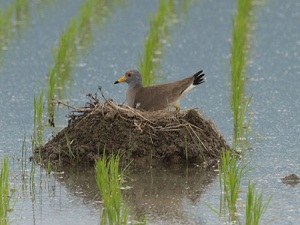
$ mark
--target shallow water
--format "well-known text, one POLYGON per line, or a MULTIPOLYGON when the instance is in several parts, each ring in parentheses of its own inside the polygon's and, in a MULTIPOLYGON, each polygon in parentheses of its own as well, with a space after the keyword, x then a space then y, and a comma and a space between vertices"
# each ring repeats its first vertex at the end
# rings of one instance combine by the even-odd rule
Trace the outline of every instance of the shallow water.
MULTIPOLYGON (((34 1, 30 4, 30 22, 22 30, 21 34, 15 31, 10 44, 2 53, 3 60, 0 65, 0 105, 1 119, 0 154, 9 156, 13 178, 10 183, 17 191, 17 203, 11 216, 12 224, 98 224, 101 204, 94 197, 97 193, 93 170, 66 171, 62 174, 47 175, 37 165, 34 182, 30 183, 30 173, 31 163, 27 161, 27 172, 23 181, 21 177, 20 158, 24 134, 26 138, 27 159, 30 154, 31 138, 33 126, 33 96, 47 87, 47 73, 52 64, 52 48, 71 19, 77 16, 79 7, 83 0, 54 1, 43 8, 39 8, 34 1)), ((297 22, 300 18, 300 3, 296 0, 291 0, 284 4, 278 0, 273 0, 257 6, 251 42, 250 62, 248 71, 247 94, 254 94, 251 107, 253 131, 267 138, 262 141, 257 134, 252 135, 254 143, 252 152, 247 152, 247 157, 255 169, 246 176, 242 186, 246 187, 248 178, 257 182, 259 188, 264 188, 264 198, 273 197, 264 221, 275 219, 271 224, 296 224, 300 207, 300 196, 299 185, 294 187, 283 185, 279 179, 291 173, 300 174, 299 145, 300 119, 298 115, 300 110, 300 93, 298 89, 300 82, 300 33, 297 22)), ((207 117, 212 119, 229 142, 232 136, 233 124, 230 107, 229 78, 229 64, 231 29, 231 18, 235 9, 235 1, 193 0, 186 13, 181 14, 169 34, 169 41, 165 46, 160 68, 164 75, 163 82, 173 81, 192 74, 202 68, 206 74, 207 81, 189 95, 180 105, 184 108, 198 107, 207 117)), ((127 70, 138 65, 139 53, 143 51, 143 42, 149 30, 149 14, 156 12, 158 1, 130 1, 116 6, 105 21, 95 28, 92 41, 88 53, 79 57, 78 65, 74 69, 66 97, 73 104, 80 106, 86 101, 84 93, 96 91, 98 84, 102 86, 106 96, 119 103, 125 101, 126 84, 116 86, 112 84, 127 70)), ((134 188, 126 191, 138 213, 146 213, 148 224, 223 224, 220 220, 205 204, 206 202, 218 209, 219 197, 218 177, 213 172, 204 172, 190 164, 189 167, 171 167, 146 169, 133 171, 130 176, 133 180, 128 183, 134 188)), ((67 123, 64 116, 68 111, 59 109, 58 130, 67 123)), ((9 4, 14 1, 2 1, 1 10, 9 4)))
POLYGON ((300 93, 299 89, 300 79, 300 33, 296 21, 300 19, 300 1, 290 1, 283 4, 278 1, 271 1, 263 7, 257 11, 257 23, 254 33, 253 47, 251 59, 252 61, 249 71, 251 75, 248 92, 253 93, 254 97, 253 103, 250 110, 254 113, 253 118, 253 130, 265 136, 268 139, 254 145, 254 149, 249 155, 252 159, 251 166, 258 168, 250 173, 248 177, 258 182, 259 186, 264 188, 266 196, 273 196, 271 204, 267 213, 266 217, 276 219, 274 224, 297 224, 297 217, 300 211, 300 186, 286 186, 281 183, 280 179, 291 173, 300 174, 300 156, 299 152, 300 140, 300 119, 299 115, 300 109, 300 93))

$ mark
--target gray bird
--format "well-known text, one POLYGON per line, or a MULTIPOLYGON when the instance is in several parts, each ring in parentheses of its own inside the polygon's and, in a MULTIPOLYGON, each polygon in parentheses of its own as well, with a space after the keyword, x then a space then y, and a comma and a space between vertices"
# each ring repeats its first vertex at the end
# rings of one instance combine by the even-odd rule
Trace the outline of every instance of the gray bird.
POLYGON ((142 75, 137 69, 133 69, 126 72, 125 75, 115 82, 114 85, 123 82, 128 83, 128 89, 126 95, 127 102, 129 106, 133 108, 137 108, 144 111, 153 111, 169 109, 173 107, 178 111, 180 110, 180 100, 185 96, 193 89, 198 85, 205 81, 203 72, 202 70, 191 76, 181 80, 170 83, 152 86, 147 87, 143 87, 142 80, 142 75))

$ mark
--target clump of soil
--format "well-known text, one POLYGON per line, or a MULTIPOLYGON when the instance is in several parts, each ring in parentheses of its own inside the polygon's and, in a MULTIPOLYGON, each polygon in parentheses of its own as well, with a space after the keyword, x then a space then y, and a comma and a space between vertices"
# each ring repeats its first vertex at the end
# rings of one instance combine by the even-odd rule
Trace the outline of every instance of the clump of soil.
POLYGON ((281 180, 284 184, 292 186, 295 186, 300 183, 300 178, 295 174, 291 174, 289 175, 288 175, 283 178, 281 178, 281 180))
POLYGON ((89 163, 93 164, 95 160, 100 158, 104 151, 106 155, 119 152, 122 154, 124 159, 133 160, 134 163, 144 165, 162 163, 177 163, 188 162, 200 164, 203 163, 210 164, 220 158, 222 148, 229 149, 229 147, 224 139, 212 122, 204 118, 200 113, 193 109, 180 112, 163 111, 149 112, 144 112, 125 106, 118 106, 111 101, 104 98, 104 102, 100 103, 96 96, 88 95, 91 100, 86 107, 77 109, 73 107, 74 111, 69 116, 69 125, 61 131, 51 140, 40 149, 35 149, 34 159, 43 163, 48 163, 49 159, 52 164, 58 163, 62 165, 69 164, 85 164, 89 163))

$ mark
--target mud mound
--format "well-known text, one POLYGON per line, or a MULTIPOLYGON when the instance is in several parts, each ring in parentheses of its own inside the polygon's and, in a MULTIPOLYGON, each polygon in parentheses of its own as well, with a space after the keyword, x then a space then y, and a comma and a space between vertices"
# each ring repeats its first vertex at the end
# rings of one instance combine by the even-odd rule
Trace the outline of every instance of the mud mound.
POLYGON ((86 164, 91 162, 91 165, 102 155, 104 150, 108 154, 120 152, 124 157, 138 164, 150 164, 171 162, 172 163, 191 162, 199 164, 205 162, 211 163, 220 157, 222 148, 230 149, 224 139, 217 130, 212 122, 206 119, 199 113, 193 109, 181 112, 160 111, 154 112, 144 112, 124 106, 119 106, 115 104, 110 100, 105 99, 105 103, 100 103, 96 97, 89 95, 92 100, 85 108, 75 109, 71 115, 69 125, 57 134, 54 138, 44 145, 42 149, 36 149, 34 158, 38 161, 42 160, 46 164, 49 159, 51 163, 70 164, 86 164))

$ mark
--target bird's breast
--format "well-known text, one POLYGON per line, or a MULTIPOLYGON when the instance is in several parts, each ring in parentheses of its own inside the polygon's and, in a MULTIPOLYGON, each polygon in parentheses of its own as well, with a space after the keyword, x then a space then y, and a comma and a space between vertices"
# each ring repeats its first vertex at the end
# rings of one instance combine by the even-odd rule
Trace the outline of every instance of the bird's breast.
POLYGON ((129 106, 133 108, 135 108, 135 99, 137 91, 138 90, 134 89, 131 88, 127 90, 126 94, 126 98, 128 105, 129 106))

